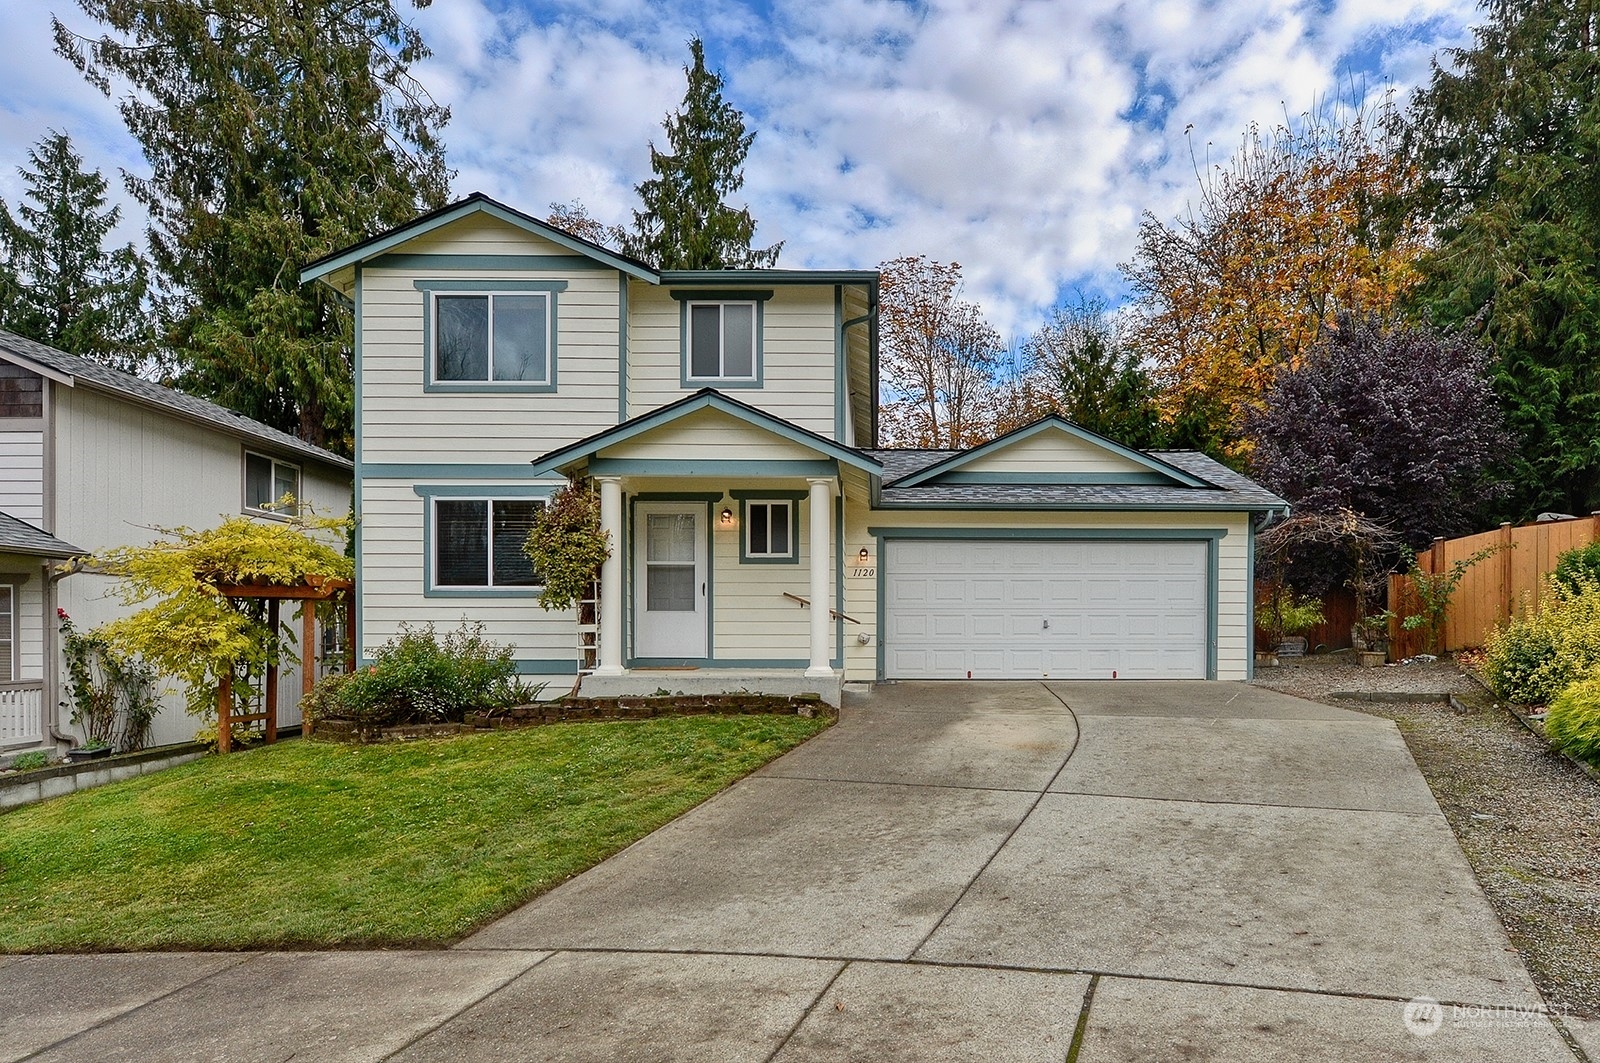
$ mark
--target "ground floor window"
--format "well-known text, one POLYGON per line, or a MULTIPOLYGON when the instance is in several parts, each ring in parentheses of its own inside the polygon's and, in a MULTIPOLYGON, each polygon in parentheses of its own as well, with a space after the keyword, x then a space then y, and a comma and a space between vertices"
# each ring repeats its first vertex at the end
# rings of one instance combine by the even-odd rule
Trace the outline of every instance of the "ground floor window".
POLYGON ((536 513, 544 504, 542 500, 522 499, 474 499, 442 498, 434 499, 434 535, 433 586, 445 588, 537 587, 538 576, 523 548, 536 513))

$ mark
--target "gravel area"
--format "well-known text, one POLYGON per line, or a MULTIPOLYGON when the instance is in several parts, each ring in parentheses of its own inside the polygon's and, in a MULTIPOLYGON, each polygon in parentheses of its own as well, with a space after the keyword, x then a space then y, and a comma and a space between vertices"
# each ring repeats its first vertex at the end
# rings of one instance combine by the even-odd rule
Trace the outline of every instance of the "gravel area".
POLYGON ((1589 1019, 1600 1019, 1600 785, 1533 735, 1449 661, 1361 670, 1347 654, 1334 654, 1258 671, 1257 684, 1394 720, 1456 834, 1475 873, 1550 1006, 1589 1019), (1439 702, 1375 703, 1330 699, 1331 691, 1454 693, 1468 707, 1464 715, 1439 702))

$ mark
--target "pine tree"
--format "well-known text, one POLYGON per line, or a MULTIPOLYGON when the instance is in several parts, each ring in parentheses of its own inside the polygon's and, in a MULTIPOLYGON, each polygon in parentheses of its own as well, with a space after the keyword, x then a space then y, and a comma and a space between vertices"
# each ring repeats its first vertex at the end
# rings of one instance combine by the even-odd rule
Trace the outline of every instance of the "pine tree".
POLYGON ((108 96, 115 78, 129 87, 118 108, 153 168, 150 178, 128 178, 129 192, 150 212, 151 257, 175 297, 163 325, 182 367, 181 386, 315 443, 347 451, 352 439, 351 316, 325 287, 298 283, 304 264, 443 203, 450 180, 437 132, 449 118, 408 71, 429 53, 419 33, 385 0, 78 0, 78 6, 107 30, 95 38, 80 37, 54 19, 56 49, 108 96))
POLYGON ((644 208, 634 212, 635 230, 626 242, 626 253, 664 269, 714 269, 770 267, 776 263, 782 243, 758 251, 750 247, 757 224, 747 208, 733 209, 724 200, 743 186, 742 166, 756 133, 746 133, 742 114, 722 98, 723 77, 706 69, 702 40, 691 40, 692 65, 684 68, 688 86, 681 108, 663 121, 670 153, 650 147, 652 170, 656 176, 636 187, 644 208))
POLYGON ((67 134, 52 130, 29 152, 30 167, 18 168, 27 189, 14 214, 0 201, 0 326, 45 344, 134 373, 148 367, 154 338, 153 313, 146 303, 149 283, 148 266, 131 244, 107 250, 104 242, 120 221, 120 207, 106 207, 106 181, 99 170, 86 171, 67 134))

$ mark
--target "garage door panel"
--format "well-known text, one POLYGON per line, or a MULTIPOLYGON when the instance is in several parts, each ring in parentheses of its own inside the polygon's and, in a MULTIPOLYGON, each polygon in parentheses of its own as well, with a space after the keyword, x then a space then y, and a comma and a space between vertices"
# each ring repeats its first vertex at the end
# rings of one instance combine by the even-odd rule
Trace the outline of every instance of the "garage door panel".
POLYGON ((1209 603, 1205 543, 1198 541, 981 541, 930 543, 890 540, 885 547, 885 674, 895 678, 1031 678, 1185 678, 1205 677, 1209 603))

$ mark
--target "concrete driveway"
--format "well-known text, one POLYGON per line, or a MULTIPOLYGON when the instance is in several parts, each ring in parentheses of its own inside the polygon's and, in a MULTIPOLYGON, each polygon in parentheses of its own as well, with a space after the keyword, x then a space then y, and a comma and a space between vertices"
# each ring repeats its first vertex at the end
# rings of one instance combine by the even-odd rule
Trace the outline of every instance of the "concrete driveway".
POLYGON ((1295 1060, 1583 1060, 1570 1033, 1527 1011, 1540 1002, 1392 723, 1241 685, 1186 683, 895 684, 847 701, 840 725, 632 847, 446 952, 0 959, 0 992, 20 1017, 0 1020, 0 1059, 637 1060, 1295 1060), (1440 1001, 1438 1025, 1405 1022, 1404 1003, 1420 996, 1440 1001))

